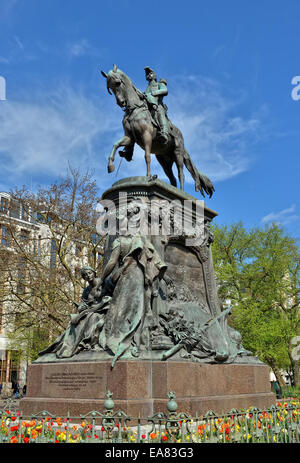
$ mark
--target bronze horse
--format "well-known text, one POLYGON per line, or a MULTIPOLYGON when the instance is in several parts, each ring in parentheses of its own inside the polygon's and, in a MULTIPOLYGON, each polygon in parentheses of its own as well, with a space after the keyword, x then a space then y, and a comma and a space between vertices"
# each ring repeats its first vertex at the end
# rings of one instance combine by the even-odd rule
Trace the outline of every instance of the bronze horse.
POLYGON ((162 143, 157 126, 151 115, 143 93, 136 88, 128 76, 114 65, 113 69, 106 73, 101 71, 102 75, 107 79, 107 89, 111 95, 111 89, 116 98, 117 104, 124 109, 125 113, 123 120, 124 136, 118 141, 114 145, 108 161, 108 173, 113 172, 114 168, 114 161, 116 152, 119 147, 125 147, 124 151, 119 152, 120 156, 125 158, 127 161, 131 161, 135 142, 145 151, 145 158, 147 169, 147 177, 151 178, 150 162, 151 160, 151 153, 155 154, 157 159, 170 181, 171 185, 177 187, 177 182, 172 170, 173 162, 177 166, 180 185, 180 189, 184 191, 184 180, 183 165, 185 165, 195 182, 195 190, 200 192, 204 197, 204 192, 211 197, 214 191, 214 186, 208 177, 198 171, 185 148, 182 134, 178 128, 169 121, 170 129, 167 143, 162 143))

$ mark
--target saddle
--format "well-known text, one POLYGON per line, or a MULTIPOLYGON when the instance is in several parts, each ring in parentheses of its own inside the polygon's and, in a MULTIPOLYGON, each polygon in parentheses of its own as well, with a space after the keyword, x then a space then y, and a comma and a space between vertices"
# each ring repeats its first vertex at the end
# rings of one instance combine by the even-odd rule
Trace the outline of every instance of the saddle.
MULTIPOLYGON (((128 121, 131 126, 131 120, 133 117, 133 111, 137 109, 142 110, 140 111, 148 110, 153 126, 157 129, 157 135, 159 139, 161 132, 161 128, 157 116, 156 112, 152 109, 149 104, 145 101, 141 106, 137 106, 130 108, 130 112, 127 112, 124 117, 124 121, 128 121)), ((120 157, 125 158, 129 163, 132 159, 133 155, 134 144, 129 146, 124 147, 124 149, 119 151, 120 157)), ((171 122, 168 117, 167 113, 168 107, 164 103, 163 106, 166 112, 166 118, 168 122, 168 136, 171 137, 175 136, 173 132, 173 126, 171 122)))

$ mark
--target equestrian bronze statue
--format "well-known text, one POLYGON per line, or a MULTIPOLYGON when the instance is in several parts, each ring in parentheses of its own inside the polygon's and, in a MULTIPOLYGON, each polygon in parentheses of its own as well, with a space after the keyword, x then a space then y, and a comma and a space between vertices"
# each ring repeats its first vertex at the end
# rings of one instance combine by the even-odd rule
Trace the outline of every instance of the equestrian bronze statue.
POLYGON ((147 177, 151 178, 150 164, 151 160, 151 153, 155 154, 157 159, 173 186, 177 187, 177 182, 172 170, 173 163, 177 165, 180 189, 184 191, 184 178, 183 165, 187 168, 195 182, 195 190, 200 192, 204 197, 204 192, 211 197, 214 191, 214 186, 207 176, 198 171, 184 145, 182 133, 169 119, 167 113, 167 108, 163 103, 162 99, 168 93, 166 79, 161 79, 158 83, 155 72, 147 66, 145 69, 148 86, 144 94, 136 88, 128 76, 115 65, 107 74, 101 70, 102 75, 106 78, 109 93, 114 92, 117 104, 126 111, 123 120, 124 136, 114 144, 108 162, 108 173, 113 172, 116 151, 121 147, 125 147, 123 151, 119 151, 120 156, 128 161, 132 160, 134 146, 136 142, 145 152, 145 158, 147 169, 147 177))

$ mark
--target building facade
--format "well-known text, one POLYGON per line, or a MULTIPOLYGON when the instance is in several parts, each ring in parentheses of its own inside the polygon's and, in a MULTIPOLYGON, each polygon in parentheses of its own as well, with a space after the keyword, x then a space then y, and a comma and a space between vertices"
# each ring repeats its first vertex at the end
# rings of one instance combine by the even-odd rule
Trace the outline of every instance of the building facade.
MULTIPOLYGON (((43 260, 43 265, 55 273, 60 264, 57 249, 57 243, 47 221, 43 219, 43 210, 33 211, 20 201, 13 199, 7 192, 0 192, 0 261, 0 318, 0 383, 2 387, 2 396, 8 395, 13 385, 18 384, 20 389, 26 384, 27 366, 30 361, 24 354, 24 346, 13 343, 10 335, 17 320, 18 313, 14 314, 14 308, 17 304, 20 313, 20 298, 14 298, 12 292, 18 295, 24 294, 26 285, 28 286, 28 262, 24 257, 24 249, 27 249, 32 259, 43 260), (6 263, 12 255, 16 256, 14 260, 14 281, 11 281, 12 269, 9 273, 6 268, 6 263), (18 249, 22 250, 18 257, 18 249)), ((82 240, 76 240, 70 244, 69 249, 68 262, 77 278, 80 273, 81 266, 89 263, 89 250, 87 244, 82 240)), ((92 248, 95 255, 94 261, 99 262, 103 253, 102 245, 98 246, 99 236, 95 233, 91 233, 92 248)))

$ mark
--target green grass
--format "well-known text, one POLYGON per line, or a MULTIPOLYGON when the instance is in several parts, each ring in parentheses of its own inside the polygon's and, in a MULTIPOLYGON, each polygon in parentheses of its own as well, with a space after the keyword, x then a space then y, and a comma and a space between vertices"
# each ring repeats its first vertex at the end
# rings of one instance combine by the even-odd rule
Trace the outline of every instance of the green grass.
POLYGON ((284 388, 282 388, 282 397, 285 398, 290 398, 288 397, 296 398, 300 398, 300 387, 287 386, 284 388))

